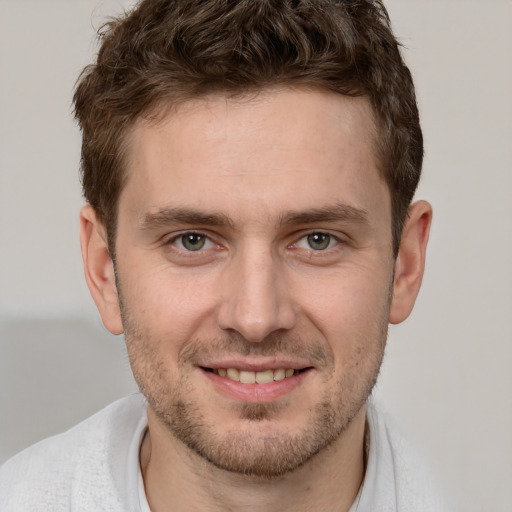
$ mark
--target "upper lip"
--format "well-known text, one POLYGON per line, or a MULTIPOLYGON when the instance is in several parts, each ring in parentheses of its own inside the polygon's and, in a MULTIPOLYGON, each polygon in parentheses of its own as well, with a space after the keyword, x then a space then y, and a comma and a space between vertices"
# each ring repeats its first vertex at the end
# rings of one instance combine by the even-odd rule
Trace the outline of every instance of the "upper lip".
POLYGON ((313 366, 306 361, 281 359, 264 360, 260 360, 224 359, 225 360, 210 361, 199 364, 198 366, 215 370, 220 369, 235 368, 240 370, 258 372, 274 369, 281 369, 279 368, 299 370, 313 366))

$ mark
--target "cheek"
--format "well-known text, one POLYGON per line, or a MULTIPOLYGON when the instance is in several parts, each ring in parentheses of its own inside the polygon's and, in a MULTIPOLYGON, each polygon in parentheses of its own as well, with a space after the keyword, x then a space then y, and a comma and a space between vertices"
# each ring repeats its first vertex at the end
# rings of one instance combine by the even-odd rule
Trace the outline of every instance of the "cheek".
POLYGON ((326 339, 332 342, 348 344, 375 334, 376 329, 380 330, 383 323, 387 324, 390 298, 389 293, 391 277, 366 270, 358 270, 351 272, 341 272, 333 274, 325 281, 324 286, 308 287, 302 290, 304 313, 326 339))
POLYGON ((193 276, 188 272, 178 272, 162 265, 147 272, 141 272, 126 280, 120 279, 122 283, 122 297, 125 308, 139 328, 146 332, 148 338, 154 341, 161 339, 168 343, 170 341, 176 343, 194 336, 202 323, 210 321, 211 314, 215 309, 216 286, 212 279, 205 275, 201 276, 193 276))

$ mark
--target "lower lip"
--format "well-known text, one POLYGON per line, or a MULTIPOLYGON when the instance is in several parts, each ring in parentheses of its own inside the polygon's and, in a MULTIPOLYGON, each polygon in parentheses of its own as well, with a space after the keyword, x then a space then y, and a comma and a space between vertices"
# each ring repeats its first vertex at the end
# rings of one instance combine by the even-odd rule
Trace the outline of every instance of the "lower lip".
POLYGON ((209 379, 220 392, 236 400, 254 403, 274 401, 288 394, 298 387, 308 376, 312 370, 308 369, 285 379, 265 384, 244 384, 221 376, 212 372, 200 369, 204 376, 209 379))

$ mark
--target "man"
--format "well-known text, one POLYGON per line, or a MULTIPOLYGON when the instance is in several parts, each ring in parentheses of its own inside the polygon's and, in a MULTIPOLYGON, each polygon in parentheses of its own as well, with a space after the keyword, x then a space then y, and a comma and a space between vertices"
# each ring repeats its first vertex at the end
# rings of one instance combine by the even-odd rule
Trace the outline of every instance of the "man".
POLYGON ((435 511, 442 507, 410 449, 368 400, 383 358, 388 323, 400 323, 410 314, 421 283, 432 211, 428 202, 410 203, 420 176, 423 148, 412 79, 400 56, 384 7, 377 1, 144 0, 130 13, 106 26, 96 64, 85 69, 75 91, 75 111, 83 134, 82 157, 83 187, 87 204, 81 212, 81 240, 86 280, 106 328, 114 334, 124 333, 131 366, 142 394, 121 400, 63 435, 41 443, 12 459, 2 468, 0 510, 214 511, 218 510, 435 511))

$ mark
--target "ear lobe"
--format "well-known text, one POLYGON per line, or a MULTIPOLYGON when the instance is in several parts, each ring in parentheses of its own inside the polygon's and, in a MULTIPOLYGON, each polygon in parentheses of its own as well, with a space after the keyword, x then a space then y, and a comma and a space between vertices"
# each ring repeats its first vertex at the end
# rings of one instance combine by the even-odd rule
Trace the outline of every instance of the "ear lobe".
POLYGON ((409 215, 404 226, 399 253, 395 263, 395 270, 392 301, 390 311, 389 323, 396 324, 402 322, 408 317, 412 310, 420 288, 424 271, 426 250, 432 218, 432 207, 427 201, 418 201, 409 208, 409 215))
POLYGON ((98 218, 95 211, 90 205, 85 205, 80 212, 80 238, 85 277, 88 287, 102 319, 104 325, 112 334, 121 334, 123 330, 116 286, 113 262, 109 253, 105 228, 98 218))

